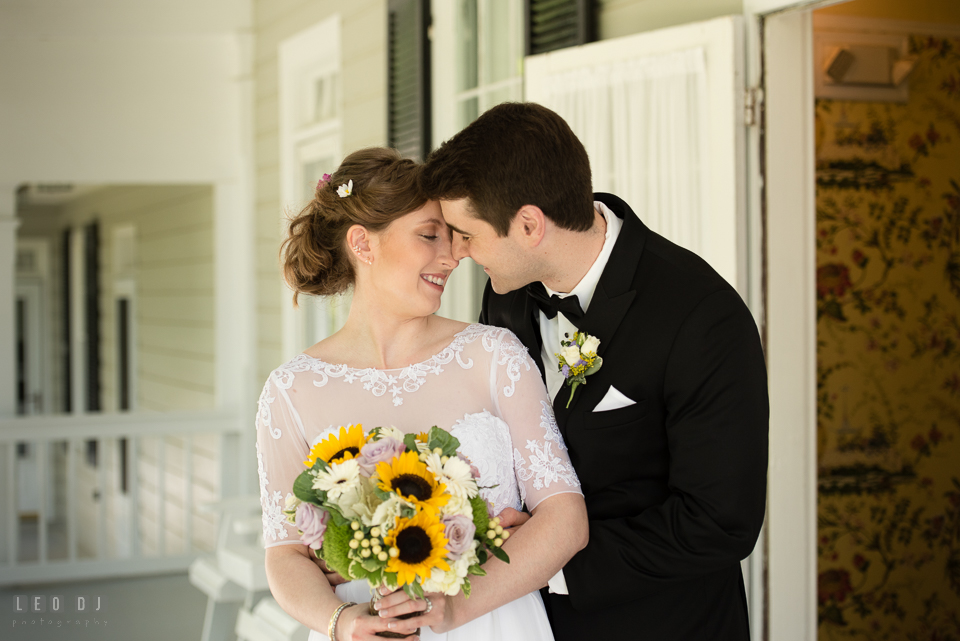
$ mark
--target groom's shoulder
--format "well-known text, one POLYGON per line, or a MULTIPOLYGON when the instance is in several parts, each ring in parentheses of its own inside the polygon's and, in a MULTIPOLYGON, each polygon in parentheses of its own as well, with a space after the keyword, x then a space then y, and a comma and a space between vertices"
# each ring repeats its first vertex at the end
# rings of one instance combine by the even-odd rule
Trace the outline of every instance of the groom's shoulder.
POLYGON ((659 285, 676 295, 700 296, 719 289, 727 289, 731 287, 709 263, 697 254, 666 238, 647 226, 624 200, 612 194, 596 193, 595 197, 624 221, 617 247, 607 269, 620 270, 626 268, 633 272, 634 286, 649 291, 659 285), (632 256, 636 256, 634 248, 639 248, 639 262, 632 256))
POLYGON ((488 280, 483 293, 480 322, 487 325, 512 329, 518 315, 522 313, 527 295, 525 287, 502 294, 496 293, 488 280))

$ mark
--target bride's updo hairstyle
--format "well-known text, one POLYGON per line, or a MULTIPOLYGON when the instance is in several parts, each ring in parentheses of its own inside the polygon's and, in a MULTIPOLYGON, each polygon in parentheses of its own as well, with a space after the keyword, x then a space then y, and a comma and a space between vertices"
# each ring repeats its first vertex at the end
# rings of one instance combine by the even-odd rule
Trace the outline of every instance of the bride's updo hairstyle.
POLYGON ((373 232, 380 232, 395 220, 423 206, 428 201, 418 186, 419 165, 413 160, 402 158, 395 149, 369 148, 354 152, 347 156, 328 181, 319 183, 313 200, 296 216, 290 220, 288 236, 281 246, 282 269, 285 280, 294 291, 293 299, 296 306, 298 294, 331 295, 345 292, 355 281, 354 261, 359 260, 347 244, 346 235, 351 226, 360 225, 373 232), (347 196, 341 194, 352 179, 352 190, 347 196))

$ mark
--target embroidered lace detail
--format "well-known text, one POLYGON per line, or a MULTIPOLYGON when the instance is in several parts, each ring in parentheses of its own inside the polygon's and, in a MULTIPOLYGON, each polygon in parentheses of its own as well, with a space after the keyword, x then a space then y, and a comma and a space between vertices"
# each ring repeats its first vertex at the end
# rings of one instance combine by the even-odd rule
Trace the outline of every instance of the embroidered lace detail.
POLYGON ((353 368, 343 364, 331 364, 305 354, 300 354, 273 372, 271 376, 282 389, 289 389, 296 373, 310 371, 319 378, 312 383, 317 387, 323 387, 332 378, 341 378, 347 383, 360 382, 365 390, 369 390, 378 398, 390 392, 394 406, 402 405, 404 392, 412 393, 418 391, 426 381, 429 375, 439 376, 443 371, 443 366, 455 360, 464 369, 471 369, 474 363, 471 358, 464 359, 462 354, 465 347, 479 337, 489 335, 491 328, 483 325, 473 324, 456 334, 452 342, 438 354, 425 361, 397 370, 382 370, 374 368, 353 368))
POLYGON ((544 439, 557 444, 559 450, 564 451, 568 451, 558 426, 552 406, 545 401, 541 401, 542 408, 540 425, 545 431, 544 439))
POLYGON ((467 414, 453 425, 450 431, 462 443, 459 451, 467 457, 480 473, 479 482, 482 497, 493 505, 494 515, 509 506, 519 511, 522 507, 517 479, 512 468, 511 443, 509 427, 502 419, 485 410, 481 413, 467 414))
POLYGON ((504 397, 511 397, 515 391, 515 384, 519 381, 521 374, 521 368, 525 367, 526 371, 530 371, 531 367, 527 355, 527 348, 514 336, 510 334, 508 330, 501 330, 494 332, 488 332, 484 335, 482 343, 487 352, 493 352, 499 348, 498 365, 505 366, 504 370, 511 383, 503 388, 504 397))
POLYGON ((271 378, 269 378, 265 383, 258 401, 258 411, 256 419, 256 425, 258 430, 261 425, 266 428, 274 439, 279 439, 281 436, 281 429, 272 427, 272 419, 271 404, 275 401, 275 397, 270 395, 271 378))
POLYGON ((271 494, 267 489, 268 481, 259 443, 257 443, 256 448, 258 464, 258 471, 261 499, 263 531, 263 541, 275 541, 288 538, 288 531, 284 526, 286 519, 281 506, 282 495, 280 491, 275 491, 271 494))
MULTIPOLYGON (((580 484, 573 467, 569 462, 553 454, 551 442, 542 443, 528 439, 526 449, 531 453, 529 461, 525 461, 523 456, 519 449, 514 448, 514 461, 517 477, 525 483, 532 480, 532 487, 537 490, 550 487, 551 483, 561 481, 565 483, 571 488, 579 488, 580 484)), ((524 486, 520 485, 521 493, 526 501, 524 486)))

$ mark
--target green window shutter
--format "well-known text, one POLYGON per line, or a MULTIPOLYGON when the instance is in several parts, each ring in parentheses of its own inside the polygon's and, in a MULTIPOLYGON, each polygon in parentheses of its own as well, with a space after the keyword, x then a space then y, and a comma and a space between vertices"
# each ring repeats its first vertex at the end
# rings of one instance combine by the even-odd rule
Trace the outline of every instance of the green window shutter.
POLYGON ((595 40, 595 0, 525 0, 526 44, 526 55, 533 55, 573 46, 585 44, 595 40))
POLYGON ((431 99, 430 74, 430 49, 428 35, 429 20, 429 0, 388 0, 388 144, 398 150, 404 156, 419 160, 424 158, 431 148, 430 132, 431 128, 430 103, 431 99))

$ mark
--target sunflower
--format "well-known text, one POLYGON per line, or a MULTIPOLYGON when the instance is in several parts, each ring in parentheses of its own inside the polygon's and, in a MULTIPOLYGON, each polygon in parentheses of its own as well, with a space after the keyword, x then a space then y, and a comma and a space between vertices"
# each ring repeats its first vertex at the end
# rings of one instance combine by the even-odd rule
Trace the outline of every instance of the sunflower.
POLYGON ((339 436, 332 434, 326 439, 313 446, 307 460, 303 463, 308 467, 312 467, 318 458, 329 464, 352 459, 358 456, 361 449, 366 442, 361 423, 347 427, 340 427, 339 436))
POLYGON ((440 521, 438 515, 430 511, 423 510, 410 519, 398 519, 396 528, 383 538, 386 545, 397 550, 396 557, 392 552, 386 568, 387 572, 397 573, 397 585, 402 586, 415 581, 418 575, 422 581, 430 577, 432 568, 436 567, 443 571, 449 571, 450 567, 445 558, 448 540, 444 535, 445 527, 440 521))
POLYGON ((420 461, 416 452, 407 451, 394 458, 391 462, 380 462, 376 468, 376 474, 379 479, 378 485, 383 491, 394 492, 418 506, 434 510, 438 509, 447 503, 450 495, 446 491, 445 485, 438 483, 434 475, 428 471, 426 465, 420 461))

